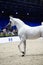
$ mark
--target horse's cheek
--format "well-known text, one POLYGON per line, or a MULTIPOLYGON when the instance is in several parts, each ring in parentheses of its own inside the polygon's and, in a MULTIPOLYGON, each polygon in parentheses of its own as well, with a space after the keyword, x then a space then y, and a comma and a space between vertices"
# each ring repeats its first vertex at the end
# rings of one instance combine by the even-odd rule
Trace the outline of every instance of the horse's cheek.
POLYGON ((21 36, 21 32, 19 30, 18 35, 19 36, 21 36))

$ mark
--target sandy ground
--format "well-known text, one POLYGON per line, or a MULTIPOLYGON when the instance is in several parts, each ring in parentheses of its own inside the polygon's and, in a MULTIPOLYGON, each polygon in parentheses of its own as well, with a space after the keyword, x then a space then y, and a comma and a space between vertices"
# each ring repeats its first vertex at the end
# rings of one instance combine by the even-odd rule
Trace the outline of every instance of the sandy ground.
POLYGON ((0 65, 43 65, 43 39, 41 38, 34 40, 27 40, 26 46, 27 44, 26 49, 26 53, 25 57, 21 57, 21 53, 19 52, 18 45, 20 42, 10 43, 8 43, 0 44, 0 65))

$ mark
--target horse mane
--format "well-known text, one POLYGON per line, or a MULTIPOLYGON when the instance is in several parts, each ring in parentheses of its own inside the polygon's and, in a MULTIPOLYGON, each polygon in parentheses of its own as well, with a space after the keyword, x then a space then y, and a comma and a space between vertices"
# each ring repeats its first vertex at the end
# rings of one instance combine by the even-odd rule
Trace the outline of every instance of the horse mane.
POLYGON ((19 23, 24 25, 24 23, 21 19, 17 18, 17 21, 19 21, 19 23))

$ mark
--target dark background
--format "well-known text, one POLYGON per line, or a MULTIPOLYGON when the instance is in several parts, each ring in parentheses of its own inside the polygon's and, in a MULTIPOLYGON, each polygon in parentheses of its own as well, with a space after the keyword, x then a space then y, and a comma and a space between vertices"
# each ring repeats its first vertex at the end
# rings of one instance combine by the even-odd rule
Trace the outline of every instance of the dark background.
POLYGON ((25 22, 27 24, 31 26, 35 26, 40 25, 43 20, 43 0, 0 0, 0 30, 4 28, 6 26, 9 21, 9 16, 13 16, 14 17, 19 18, 25 22))

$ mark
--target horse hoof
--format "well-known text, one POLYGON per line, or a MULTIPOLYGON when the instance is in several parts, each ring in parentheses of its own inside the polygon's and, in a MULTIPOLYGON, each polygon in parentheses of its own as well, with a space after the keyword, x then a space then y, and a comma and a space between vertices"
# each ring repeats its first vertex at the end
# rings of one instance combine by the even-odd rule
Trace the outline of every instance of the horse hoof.
POLYGON ((24 54, 21 56, 24 57, 24 54))

